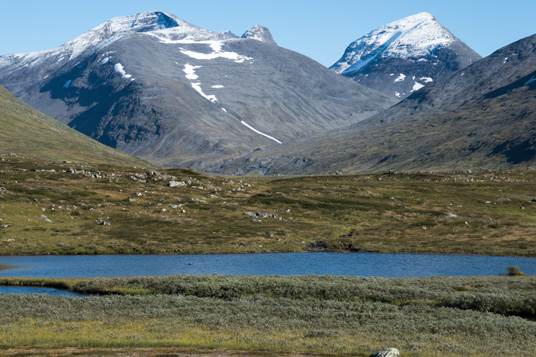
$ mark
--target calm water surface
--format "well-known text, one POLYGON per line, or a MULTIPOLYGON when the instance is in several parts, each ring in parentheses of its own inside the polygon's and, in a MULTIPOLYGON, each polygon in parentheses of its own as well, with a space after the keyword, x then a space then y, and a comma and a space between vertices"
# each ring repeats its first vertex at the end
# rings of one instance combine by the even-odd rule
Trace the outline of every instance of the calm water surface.
POLYGON ((74 293, 72 293, 64 290, 60 290, 53 288, 40 287, 36 287, 22 286, 24 287, 16 286, 0 286, 0 294, 43 294, 57 296, 85 297, 89 295, 74 293))
POLYGON ((536 258, 450 255, 402 254, 340 253, 274 253, 270 254, 188 255, 108 255, 84 256, 0 256, 0 265, 17 266, 12 269, 0 271, 0 276, 23 277, 56 277, 61 278, 84 277, 163 275, 180 274, 267 275, 338 275, 396 277, 497 275, 505 272, 506 267, 515 265, 528 275, 536 275, 536 258))

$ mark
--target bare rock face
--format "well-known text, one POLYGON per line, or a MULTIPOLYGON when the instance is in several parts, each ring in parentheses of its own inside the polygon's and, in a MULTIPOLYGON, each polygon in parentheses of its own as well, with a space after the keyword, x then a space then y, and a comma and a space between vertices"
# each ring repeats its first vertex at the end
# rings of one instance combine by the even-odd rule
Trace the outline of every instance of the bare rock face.
POLYGON ((373 354, 369 356, 371 357, 400 357, 400 355, 399 351, 395 348, 387 348, 383 350, 373 354))
POLYGON ((255 26, 246 31, 241 37, 241 38, 245 38, 252 39, 271 44, 276 44, 268 28, 259 25, 255 25, 255 26))

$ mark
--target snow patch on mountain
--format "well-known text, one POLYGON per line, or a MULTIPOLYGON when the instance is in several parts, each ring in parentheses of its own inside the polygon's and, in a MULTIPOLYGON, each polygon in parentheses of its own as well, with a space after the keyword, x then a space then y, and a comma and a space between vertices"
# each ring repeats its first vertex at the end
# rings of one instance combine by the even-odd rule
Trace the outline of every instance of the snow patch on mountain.
POLYGON ((192 58, 199 60, 211 60, 221 58, 232 60, 238 63, 241 63, 247 60, 249 61, 253 59, 253 58, 241 55, 235 52, 227 52, 223 51, 223 43, 220 41, 210 41, 206 42, 196 42, 199 43, 204 43, 209 45, 214 52, 208 53, 203 53, 187 50, 181 47, 180 52, 192 58))
POLYGON ((122 77, 122 78, 127 79, 131 79, 132 75, 131 74, 127 74, 125 70, 124 69, 123 65, 120 63, 118 63, 114 65, 114 68, 115 72, 119 73, 122 77))
POLYGON ((194 66, 189 64, 185 64, 183 71, 186 73, 186 78, 190 80, 194 80, 198 79, 199 76, 195 73, 195 69, 201 68, 201 66, 194 66))
POLYGON ((398 77, 394 80, 394 83, 400 82, 405 80, 406 76, 405 74, 400 73, 398 77))
POLYGON ((214 95, 208 95, 202 90, 201 86, 201 82, 192 82, 198 79, 200 77, 196 74, 195 70, 202 67, 203 66, 195 66, 188 64, 187 63, 184 67, 183 71, 186 75, 186 78, 190 80, 193 89, 197 91, 201 96, 210 101, 213 103, 217 103, 218 102, 218 98, 214 95))
POLYGON ((192 82, 191 84, 194 90, 196 90, 201 96, 215 104, 218 102, 218 98, 214 95, 208 95, 204 93, 201 87, 201 83, 199 82, 192 82))
POLYGON ((279 140, 273 137, 258 130, 253 127, 242 120, 241 123, 248 128, 256 133, 266 137, 278 143, 278 144, 282 144, 283 143, 279 140))
POLYGON ((422 88, 424 87, 424 85, 418 82, 415 82, 414 84, 411 92, 416 91, 417 91, 422 88))

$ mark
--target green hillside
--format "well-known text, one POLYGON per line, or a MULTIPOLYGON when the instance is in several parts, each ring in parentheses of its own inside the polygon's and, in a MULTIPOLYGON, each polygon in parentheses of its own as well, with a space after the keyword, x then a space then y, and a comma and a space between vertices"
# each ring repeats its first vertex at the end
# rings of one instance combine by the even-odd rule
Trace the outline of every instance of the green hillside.
POLYGON ((145 166, 149 166, 149 164, 141 160, 117 150, 108 147, 70 128, 64 124, 37 111, 16 98, 8 91, 0 85, 0 154, 14 154, 46 161, 66 161, 90 163, 102 163, 145 166))

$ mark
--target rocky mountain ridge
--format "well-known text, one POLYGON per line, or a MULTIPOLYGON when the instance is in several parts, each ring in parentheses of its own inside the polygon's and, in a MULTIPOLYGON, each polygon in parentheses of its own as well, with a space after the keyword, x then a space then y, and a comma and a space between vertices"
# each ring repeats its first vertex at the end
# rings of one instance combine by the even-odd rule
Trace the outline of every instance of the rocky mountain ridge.
POLYGON ((56 49, 37 53, 0 56, 0 83, 26 103, 101 142, 160 165, 204 169, 218 162, 242 155, 253 150, 309 137, 357 123, 394 104, 394 100, 339 76, 309 58, 275 45, 268 31, 258 26, 247 32, 244 39, 229 33, 217 33, 193 26, 172 15, 161 12, 150 12, 112 20, 93 29, 56 49))

